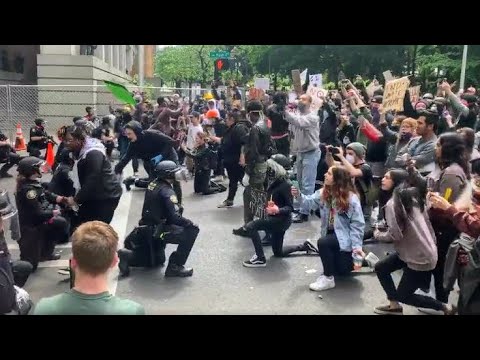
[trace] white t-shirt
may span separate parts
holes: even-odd
[[[201,125],[199,124],[196,126],[189,124],[188,126],[187,141],[186,145],[188,149],[193,149],[195,145],[196,139],[196,137],[199,132],[203,132],[203,129]]]

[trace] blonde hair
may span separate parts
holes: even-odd
[[[118,234],[110,225],[100,221],[90,221],[79,226],[72,235],[72,249],[73,257],[76,261],[80,270],[86,273],[94,276],[106,273],[111,266],[117,252],[118,240]]]

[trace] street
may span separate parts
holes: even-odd
[[[113,270],[110,277],[110,290],[118,296],[136,301],[144,306],[148,314],[308,314],[312,315],[329,314],[359,314],[372,315],[374,307],[386,301],[385,295],[374,273],[359,273],[344,279],[336,278],[336,288],[320,293],[310,291],[308,285],[315,280],[321,270],[321,262],[318,256],[300,254],[281,259],[272,257],[271,248],[266,248],[267,267],[254,269],[242,267],[242,261],[250,258],[254,252],[251,240],[233,235],[231,230],[241,225],[243,217],[242,196],[243,188],[239,188],[233,209],[217,209],[217,205],[224,200],[226,193],[204,196],[193,194],[193,181],[183,184],[185,216],[200,225],[200,233],[186,265],[195,268],[192,278],[164,278],[163,273],[166,268],[150,269],[132,269],[130,277],[118,280],[118,269]],[[54,295],[69,289],[68,277],[57,273],[59,268],[68,266],[68,259],[71,254],[71,243],[56,247],[61,250],[62,260],[41,263],[38,270],[29,279],[25,287],[35,303],[42,297]],[[125,236],[132,230],[140,218],[143,203],[144,189],[134,189],[130,192],[124,192],[111,224],[119,234],[121,248]],[[308,223],[293,224],[286,234],[285,242],[293,244],[302,242],[308,238],[316,242],[320,220],[313,215]],[[392,248],[389,244],[365,246],[381,258]],[[1,179],[1,186],[8,190],[13,198],[15,179]],[[14,259],[19,258],[18,243],[8,241]],[[404,306],[404,314],[421,314],[414,307]],[[132,168],[130,164],[125,168],[124,177],[132,174]],[[176,246],[167,245],[167,258]],[[44,175],[43,180],[49,179],[50,175]],[[16,171],[12,168],[11,173],[16,175]],[[456,291],[452,296],[457,299]]]

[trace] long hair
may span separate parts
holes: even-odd
[[[395,189],[405,181],[408,177],[408,172],[404,170],[400,169],[392,169],[386,173],[390,173],[390,177],[393,183],[393,185],[392,189],[388,190],[384,190],[380,189],[379,196],[379,203],[380,207],[383,207],[388,201],[392,196],[393,193]]]
[[[466,127],[459,129],[456,131],[464,138],[466,150],[468,154],[471,154],[473,150],[475,142],[475,132],[473,129]]]
[[[439,166],[443,169],[455,163],[459,165],[463,170],[467,178],[470,179],[469,154],[466,148],[466,144],[465,140],[463,136],[459,134],[451,132],[449,132],[441,135],[439,139],[439,143],[441,147],[441,156],[438,160]]]
[[[394,190],[393,199],[394,197],[394,211],[396,220],[400,228],[404,228],[407,222],[410,220],[413,208],[415,207],[419,208],[422,213],[425,211],[425,204],[426,194],[425,190],[417,187],[413,187],[409,186],[406,182],[404,182]]]
[[[325,185],[322,196],[324,201],[331,203],[335,201],[337,209],[343,212],[347,212],[349,207],[349,201],[350,193],[356,193],[350,174],[345,168],[338,166],[332,166],[333,181],[333,185]]]

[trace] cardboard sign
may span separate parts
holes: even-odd
[[[373,97],[375,91],[382,88],[381,84],[380,86],[378,82],[379,81],[374,80],[366,87],[366,91],[369,97]]]
[[[383,76],[384,76],[386,82],[388,82],[394,79],[394,78],[390,70],[386,70],[388,71],[383,72]]]
[[[317,111],[321,106],[322,102],[323,101],[321,100],[326,98],[328,94],[328,91],[324,89],[310,85],[309,86],[306,93],[312,97],[311,111]]]
[[[410,86],[409,91],[411,102],[415,103],[419,101],[420,97],[420,90],[421,86],[419,85],[417,86],[411,87]]]
[[[402,77],[404,78],[396,79],[386,83],[384,94],[382,106],[384,111],[394,110],[397,111],[403,111],[404,109],[403,104],[405,93],[411,83],[408,77]]]
[[[249,100],[261,100],[265,96],[265,92],[263,89],[251,88],[249,91],[248,98],[249,96]]]
[[[305,69],[300,75],[301,83],[302,87],[306,82],[307,77],[308,69]]]
[[[310,75],[309,78],[309,85],[313,85],[317,87],[321,88],[323,83],[322,74],[316,74],[314,75]]]
[[[254,81],[254,86],[256,89],[269,90],[270,86],[270,79],[268,78],[255,78]]]
[[[300,71],[298,70],[292,70],[292,78],[294,89],[298,96],[302,94],[302,87],[300,75]]]
[[[267,195],[265,191],[261,191],[253,188],[251,188],[251,199],[249,205],[249,207],[255,219],[256,218],[264,219],[266,216],[265,208],[267,204]]]

